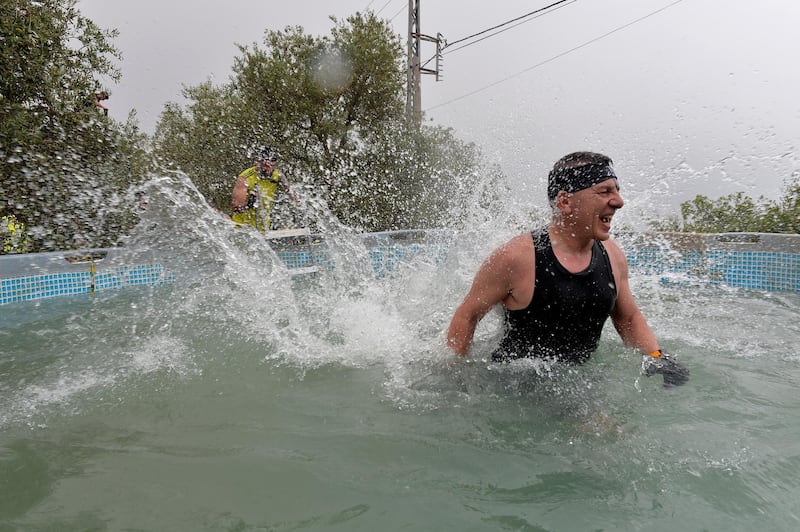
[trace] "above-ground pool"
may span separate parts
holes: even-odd
[[[640,376],[640,356],[623,346],[609,325],[597,352],[584,367],[563,367],[528,361],[502,365],[486,362],[500,330],[500,316],[492,313],[480,323],[471,357],[457,361],[444,346],[443,332],[483,256],[502,238],[465,231],[410,235],[327,235],[315,276],[292,276],[283,257],[264,241],[207,220],[190,228],[169,227],[131,241],[129,264],[152,265],[148,282],[0,304],[0,530],[259,530],[649,530],[797,530],[800,526],[800,357],[800,295],[797,290],[735,287],[725,279],[727,254],[702,265],[682,264],[665,240],[647,247],[631,239],[632,290],[662,345],[691,369],[691,380],[681,388],[665,389],[659,379]],[[118,265],[113,253],[94,264],[94,276]]]

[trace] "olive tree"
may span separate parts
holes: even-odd
[[[188,105],[167,104],[155,131],[154,146],[160,160],[186,172],[209,201],[222,211],[230,209],[230,192],[238,172],[252,164],[252,154],[259,145],[270,144],[281,153],[279,168],[292,182],[324,200],[333,215],[345,223],[367,230],[436,226],[445,223],[453,207],[467,204],[466,196],[474,194],[479,155],[475,146],[458,141],[449,129],[408,123],[405,114],[405,89],[406,71],[402,42],[386,22],[369,13],[357,13],[343,21],[334,19],[335,26],[328,36],[315,37],[306,34],[300,26],[266,31],[263,44],[240,45],[229,82],[216,86],[209,82],[184,89]],[[501,179],[498,170],[487,170],[480,183]]]
[[[0,210],[24,222],[29,231],[34,251],[114,243],[121,229],[107,214],[118,200],[120,193],[132,179],[133,169],[142,167],[145,156],[144,140],[132,115],[124,125],[102,115],[94,105],[94,95],[101,88],[98,79],[119,80],[120,72],[113,62],[122,56],[111,42],[118,32],[103,30],[80,13],[74,0],[5,0],[0,5],[0,156]]]

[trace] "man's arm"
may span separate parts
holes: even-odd
[[[238,176],[233,190],[231,200],[232,210],[234,213],[238,212],[242,212],[246,209],[248,193],[246,180],[242,176]]]
[[[690,373],[688,369],[676,361],[674,356],[661,351],[657,340],[632,296],[628,281],[628,268],[624,255],[617,245],[611,241],[607,241],[606,245],[611,260],[618,291],[617,300],[611,314],[612,320],[625,345],[638,348],[643,354],[642,370],[643,374],[649,377],[658,374],[662,374],[664,386],[676,386],[684,384],[688,381]]]
[[[636,347],[646,355],[659,350],[659,345],[655,335],[648,325],[644,316],[636,303],[631,291],[628,278],[628,268],[626,259],[622,251],[615,242],[608,240],[604,244],[609,254],[617,287],[617,299],[611,314],[612,321],[625,346]]]
[[[508,243],[494,251],[483,263],[476,274],[469,292],[456,310],[447,331],[447,345],[459,355],[465,356],[469,350],[477,325],[486,313],[499,303],[505,303],[514,296],[514,290],[527,268],[532,269],[534,264],[532,243],[530,235],[523,235],[513,239]]]

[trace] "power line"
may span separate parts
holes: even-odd
[[[527,22],[531,21],[553,12],[577,1],[578,0],[562,0],[546,7],[516,18],[499,25],[487,29],[472,35],[447,44],[442,47],[442,55],[444,55],[452,53],[487,39],[516,27]],[[448,47],[452,45],[483,34],[498,28],[501,28],[515,21],[521,21],[513,25],[486,36],[480,39],[467,43],[454,49],[443,51]],[[438,56],[434,55],[423,63],[421,66],[425,66]],[[554,7],[551,11],[542,12]],[[532,17],[525,20],[521,20],[527,17]]]
[[[393,0],[387,0],[387,1],[379,10],[375,12],[376,15],[380,14]]]
[[[562,2],[557,2],[558,6],[554,9],[545,13],[539,13],[538,16],[533,16],[527,20],[523,20],[513,25],[486,36],[480,39],[470,42],[451,50],[444,51],[443,54],[449,54],[457,51],[477,43],[514,28],[518,26],[554,12],[557,10],[577,1],[578,0],[562,0]],[[450,46],[460,41],[456,41],[453,43],[448,43],[445,48]],[[557,5],[555,3],[547,8],[543,8],[544,10]],[[485,30],[483,33],[491,30]],[[530,17],[531,14],[525,15]]]
[[[407,6],[402,6],[389,20],[389,22],[391,22],[401,13],[407,9]]]
[[[446,44],[444,48],[448,47],[473,38],[502,27],[509,24],[520,20],[549,9],[560,4],[567,2],[569,0],[560,0],[547,6],[510,20],[490,28],[488,28],[479,32]]]
[[[523,70],[492,83],[458,97],[442,103],[432,106],[424,111],[429,111],[447,105],[484,91],[488,89],[510,80],[523,74],[547,64],[578,50],[584,48],[609,36],[655,15],[682,2],[684,0],[676,0],[670,4],[621,26],[590,40],[529,67]]]
[[[401,13],[407,8],[404,4],[390,19],[389,17],[389,22],[391,22]],[[375,14],[377,15],[387,7],[393,0],[388,0]],[[375,0],[371,0],[364,9],[365,13],[369,8],[373,4]]]

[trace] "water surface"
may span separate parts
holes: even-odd
[[[693,284],[669,284],[634,274],[632,285],[640,304],[664,346],[691,368],[692,379],[685,387],[670,389],[639,375],[639,361],[608,326],[594,359],[580,368],[551,367],[527,361],[502,366],[487,363],[501,320],[490,314],[479,327],[473,356],[456,362],[444,347],[443,333],[488,245],[468,234],[455,235],[453,251],[439,264],[422,256],[384,277],[371,276],[367,250],[349,235],[330,238],[338,267],[313,279],[291,279],[266,244],[251,242],[207,217],[201,225],[159,222],[136,241],[154,252],[170,249],[169,266],[178,273],[175,285],[3,306],[0,346],[0,530],[532,530],[797,530],[800,526],[800,396],[800,357],[796,350],[800,320],[800,296],[737,290]]]

